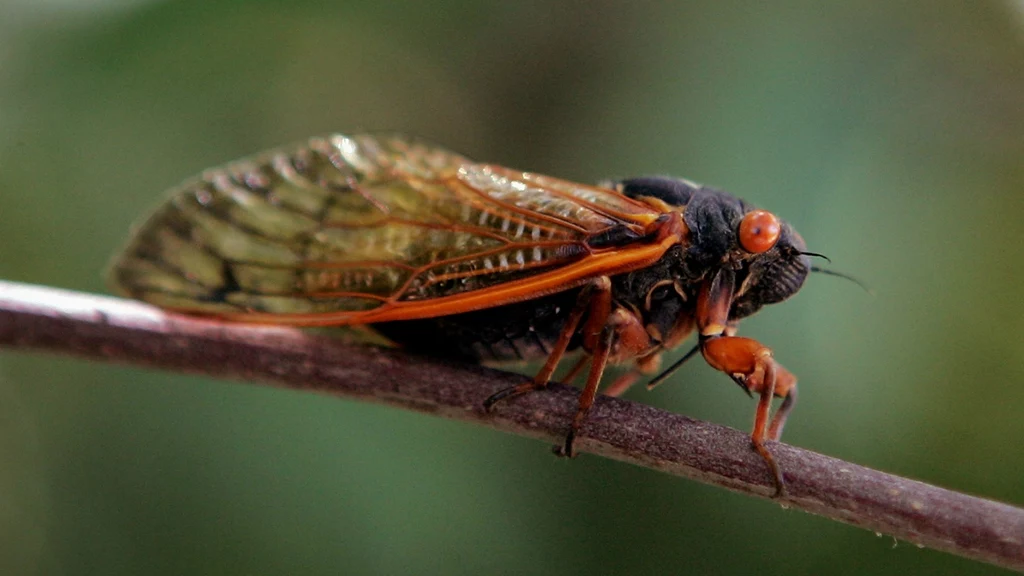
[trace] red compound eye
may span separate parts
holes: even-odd
[[[751,253],[758,254],[768,251],[777,243],[781,233],[781,225],[777,217],[772,213],[762,210],[754,210],[744,216],[739,227],[739,242],[743,249]]]

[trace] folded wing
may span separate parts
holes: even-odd
[[[657,258],[664,249],[635,241],[661,215],[649,206],[609,190],[473,162],[461,156],[417,140],[385,135],[332,135],[211,170],[171,191],[170,198],[141,226],[111,268],[110,281],[119,292],[169,309],[251,321],[307,325],[347,324],[429,317],[489,307],[570,288],[597,274],[636,267]]]

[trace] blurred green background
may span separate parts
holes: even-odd
[[[647,174],[672,174],[718,185],[784,216],[838,269],[859,276],[877,291],[873,298],[841,279],[814,276],[795,300],[768,309],[744,324],[744,333],[763,340],[801,379],[801,403],[786,431],[791,444],[970,493],[1024,505],[1024,241],[1024,3],[988,1],[745,2],[349,1],[0,0],[0,278],[103,293],[101,270],[135,219],[155,203],[164,189],[203,169],[259,150],[335,130],[397,130],[431,138],[471,157],[583,181]],[[570,463],[554,460],[544,444],[418,414],[257,386],[4,351],[0,353],[0,574],[376,574],[463,573],[982,574],[995,569],[731,493],[587,455]],[[694,362],[654,393],[631,391],[632,399],[747,430],[755,406],[725,378]]]

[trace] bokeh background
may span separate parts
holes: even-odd
[[[871,284],[875,297],[838,278],[812,277],[799,296],[744,323],[744,333],[764,340],[801,379],[801,401],[785,436],[794,445],[956,489],[1024,505],[1024,5],[1020,2],[937,0],[819,2],[815,0],[650,2],[524,0],[399,2],[76,0],[0,0],[0,278],[103,293],[101,270],[136,218],[160,199],[161,191],[200,170],[265,148],[336,130],[397,130],[427,137],[472,157],[583,181],[653,173],[678,175],[721,186],[782,215],[839,268]],[[574,574],[645,573],[736,574],[983,574],[995,569],[739,495],[594,457],[557,462],[543,444],[429,416],[282,390],[0,350],[0,574]],[[726,379],[695,361],[653,394],[638,386],[630,398],[747,430],[755,406]]]

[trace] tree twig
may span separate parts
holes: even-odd
[[[492,415],[481,410],[482,401],[497,390],[522,382],[524,377],[481,367],[454,364],[406,355],[396,350],[353,345],[291,329],[236,325],[166,314],[141,303],[0,281],[0,345],[15,349],[59,352],[95,359],[241,379],[371,401],[486,425],[511,433],[559,442],[576,407],[576,389],[560,385],[501,404]],[[1024,572],[1024,510],[884,473],[783,444],[769,446],[784,470],[788,492],[781,504],[959,555]],[[580,450],[766,498],[774,492],[773,480],[744,433],[620,399],[599,398],[576,444]]]

